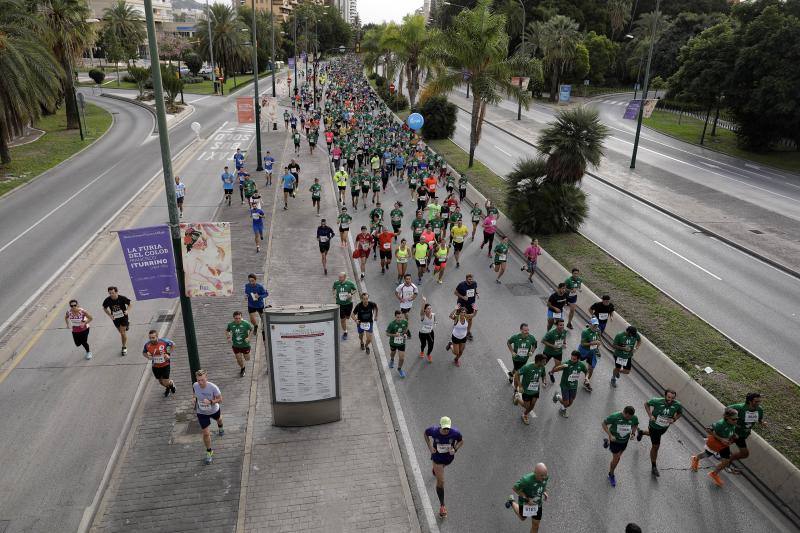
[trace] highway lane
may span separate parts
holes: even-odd
[[[617,390],[609,388],[610,355],[603,356],[595,377],[593,394],[580,390],[569,420],[560,418],[551,400],[552,388],[545,390],[530,427],[521,424],[519,408],[511,406],[511,391],[503,367],[511,364],[505,343],[523,321],[530,324],[532,333],[540,340],[545,330],[544,300],[550,292],[538,278],[530,285],[514,256],[501,285],[496,285],[484,251],[478,250],[478,243],[467,241],[459,270],[450,258],[444,284],[438,285],[426,274],[419,291],[428,298],[437,314],[436,341],[432,365],[417,357],[420,299],[415,303],[411,315],[412,338],[407,343],[405,370],[409,377],[401,380],[396,371],[387,369],[388,344],[384,333],[397,302],[392,293],[396,283],[394,263],[390,272],[381,276],[377,262],[369,260],[365,287],[381,310],[377,331],[381,332],[383,369],[396,388],[426,485],[427,497],[435,511],[439,507],[422,432],[446,414],[463,433],[466,444],[446,471],[447,519],[438,521],[441,532],[529,531],[529,523],[522,524],[502,505],[514,482],[541,460],[550,468],[549,501],[545,504],[541,531],[622,531],[628,521],[637,521],[648,532],[685,531],[709,531],[718,523],[730,532],[792,531],[792,527],[743,479],[731,479],[723,491],[711,486],[704,472],[695,475],[688,470],[688,457],[701,445],[700,436],[682,421],[669,431],[663,442],[660,462],[662,474],[656,481],[651,477],[647,442],[630,444],[617,473],[619,484],[612,490],[605,479],[610,455],[602,446],[601,417],[630,404],[641,414],[643,401],[657,394],[636,375],[624,378]],[[454,306],[453,289],[468,271],[474,273],[479,285],[479,312],[474,329],[475,341],[468,343],[461,368],[456,368],[444,346],[451,333],[446,316]],[[410,237],[409,224],[413,210],[406,186],[391,187],[381,202],[387,207],[399,198],[406,206],[403,236]],[[368,210],[358,209],[352,228],[366,223]],[[569,335],[569,348],[577,345],[579,326]]]
[[[731,338],[796,381],[800,380],[800,367],[797,363],[795,331],[800,323],[800,281],[689,227],[587,176],[582,185],[589,198],[590,214],[581,231],[589,238]],[[499,129],[486,125],[483,130],[481,142],[476,151],[476,157],[501,176],[509,173],[518,159],[531,153],[531,147]],[[468,148],[469,114],[459,111],[457,129],[452,139],[463,148]]]

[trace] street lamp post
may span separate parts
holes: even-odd
[[[211,25],[211,14],[208,0],[206,0],[206,9],[208,28],[209,49],[210,53],[211,69],[211,75],[212,85],[215,95],[217,92],[217,87],[216,72],[214,60],[213,45],[213,37]]]
[[[526,16],[524,3],[520,0],[519,0],[522,10],[522,20],[521,43],[521,48],[523,55],[525,52],[525,38],[524,34],[525,30],[525,18]],[[518,99],[518,107],[517,120],[521,120],[521,99]],[[522,76],[519,80],[519,86],[522,90]]]
[[[255,0],[252,0],[252,26],[251,30],[252,36],[252,54],[254,85],[254,98],[255,118],[256,140],[257,162],[256,171],[263,171],[262,156],[261,127],[260,97],[258,81],[258,77],[259,71],[258,66],[257,43],[257,30]]]
[[[649,88],[649,78],[656,33],[656,28],[658,20],[658,16],[660,5],[660,0],[656,0],[655,13],[652,24],[649,50],[644,79],[643,95],[647,95]],[[631,170],[635,168],[637,154],[642,124],[645,101],[642,97],[637,117],[637,125],[632,154],[630,166]]]
[[[271,77],[272,91],[272,97],[275,98],[276,96],[275,63],[275,31],[274,8],[274,0],[269,0],[270,2],[271,35],[271,61],[272,73]],[[273,129],[277,129],[277,125],[273,123]]]
[[[191,301],[186,295],[184,268],[181,250],[182,244],[179,223],[179,214],[177,206],[171,160],[170,146],[166,118],[166,114],[157,42],[153,15],[152,0],[144,0],[145,13],[149,51],[151,59],[151,71],[155,100],[155,104],[167,204],[169,216],[169,224],[172,241],[184,328],[186,344],[192,380],[194,383],[196,371],[201,369],[194,324]]]

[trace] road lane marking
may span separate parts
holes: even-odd
[[[89,182],[37,221],[16,237],[0,248],[0,253],[1,253],[43,222],[47,219],[54,213],[67,204],[89,187],[102,178],[117,166],[118,162]]]
[[[213,95],[207,95],[197,99],[189,101],[186,103],[193,104],[208,98],[212,96]]]
[[[744,166],[750,168],[757,170],[761,170],[761,167],[748,163],[744,163]]]
[[[502,370],[504,375],[507,376],[509,372],[506,366],[503,361],[499,358],[498,357],[497,361]]]
[[[652,241],[657,245],[663,248],[682,259],[711,276],[720,281],[723,279],[704,268],[699,265],[688,259],[682,255],[666,246],[658,241]]]
[[[497,145],[493,145],[497,150],[506,155],[509,157],[514,157],[512,154],[504,150],[498,146]]]
[[[708,163],[704,161],[700,161],[700,163],[712,168],[718,169],[722,168],[719,166],[714,164]]]

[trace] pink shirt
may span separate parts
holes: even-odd
[[[67,318],[69,322],[73,332],[78,333],[83,331],[89,328],[85,322],[86,316],[85,310],[79,308],[75,311],[69,310],[67,313]]]
[[[342,153],[341,149],[337,146],[338,147],[333,148],[332,153],[334,159],[338,159],[340,158]]]
[[[489,215],[484,219],[483,224],[483,231],[488,234],[494,234],[496,231],[496,225],[497,217],[493,215]]]
[[[541,253],[541,248],[538,246],[529,245],[524,252],[525,257],[531,261],[535,262]]]

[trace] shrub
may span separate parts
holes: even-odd
[[[183,76],[182,79],[185,84],[194,84],[201,83],[205,81],[203,77],[185,76]]]
[[[121,78],[122,82],[132,83],[136,83],[136,80],[132,75],[128,74],[123,74]]]
[[[105,74],[102,70],[96,69],[91,69],[88,73],[89,77],[98,85],[102,83],[105,78]]]
[[[423,101],[419,106],[416,107],[411,111],[420,113],[424,119],[424,124],[422,130],[422,134],[424,138],[429,140],[438,139],[445,139],[452,136],[456,128],[457,108],[454,104],[449,102],[445,96],[433,96]]]
[[[192,52],[185,55],[184,61],[191,74],[195,77],[199,76],[199,71],[201,70],[203,65],[203,61],[201,57],[197,54]]]
[[[373,80],[375,80],[377,76],[377,73],[373,72],[370,72],[368,75],[368,79]]]
[[[375,81],[376,87],[381,88],[385,86],[386,82],[385,78],[379,75],[376,75]]]
[[[387,104],[391,110],[397,112],[405,110],[409,107],[409,102],[407,98],[403,95],[393,94],[395,95],[389,95],[389,100]]]

